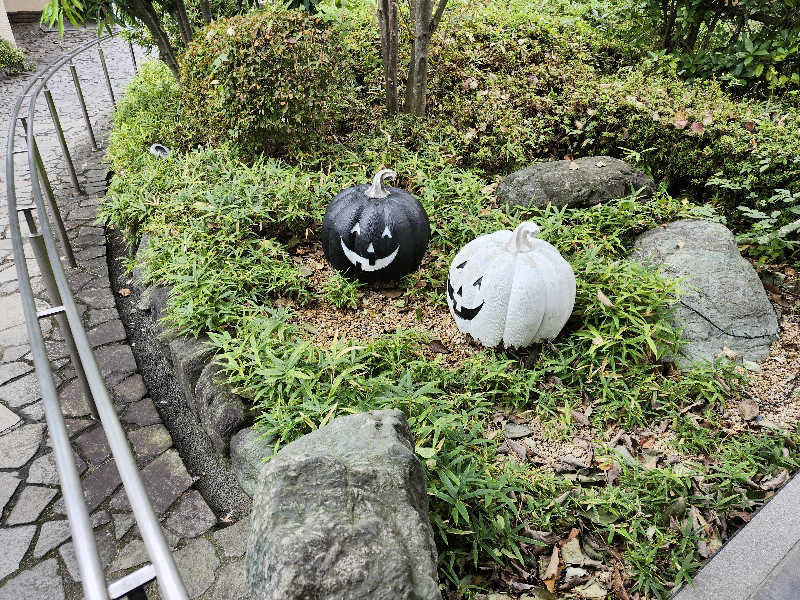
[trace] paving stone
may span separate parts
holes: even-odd
[[[129,531],[134,524],[135,520],[132,513],[112,513],[112,518],[114,526],[115,537],[119,540]]]
[[[62,579],[58,574],[57,561],[53,559],[49,559],[28,570],[24,571],[0,587],[0,600],[61,600],[65,599]]]
[[[20,298],[18,295],[0,296],[0,315],[2,315],[2,320],[0,323],[0,328],[4,329],[17,324],[24,323],[24,314]],[[3,280],[0,274],[0,282],[5,282],[10,280]],[[15,269],[11,266],[10,271],[15,273]],[[1,273],[7,273],[8,269]]]
[[[36,530],[36,525],[21,526],[6,528],[7,527],[0,528],[0,546],[3,550],[0,554],[0,579],[17,570],[21,560],[28,548]]]
[[[33,556],[38,559],[70,538],[71,534],[69,522],[67,519],[48,521],[42,524],[37,542],[34,548]]]
[[[0,435],[0,468],[5,469],[19,468],[26,464],[35,454],[40,446],[45,428],[45,424],[28,424]]]
[[[74,441],[82,457],[91,465],[97,465],[110,456],[110,449],[102,426],[98,425],[78,436]]]
[[[161,515],[193,484],[194,480],[188,473],[179,455],[175,449],[169,449],[145,467],[141,472],[141,477],[156,515]],[[121,511],[130,509],[127,498],[121,489],[112,499],[110,506],[113,510]]]
[[[41,398],[41,394],[38,379],[35,373],[30,374],[0,386],[0,399],[8,406],[12,408],[24,406]]]
[[[70,285],[70,289],[74,292],[82,288],[96,278],[89,274],[79,270],[74,270],[67,273],[67,278]],[[73,240],[73,245],[83,245],[81,242],[81,238]]]
[[[241,560],[221,566],[216,576],[216,583],[211,598],[214,600],[251,600],[245,577],[244,568],[244,560]]]
[[[111,564],[117,550],[116,540],[109,527],[94,531],[97,550],[101,565],[104,568]],[[63,545],[59,549],[59,553],[72,579],[77,582],[81,581],[81,576],[73,541]]]
[[[126,333],[123,325],[120,320],[112,320],[97,326],[88,332],[88,336],[89,342],[93,348],[116,342],[120,342],[127,339]]]
[[[95,309],[89,311],[88,320],[88,325],[91,327],[110,321],[114,319],[118,319],[118,312],[115,307],[108,309]]]
[[[166,526],[181,537],[188,538],[193,538],[207,531],[216,524],[217,519],[199,492],[195,490],[190,490],[179,501],[165,522]]]
[[[151,399],[145,398],[140,401],[130,404],[122,415],[121,420],[126,423],[130,424],[134,424],[142,426],[160,423],[161,419]]]
[[[247,538],[249,534],[249,517],[245,517],[236,523],[214,533],[214,539],[221,549],[226,558],[236,558],[243,557],[245,553],[247,544]]]
[[[187,594],[192,599],[197,598],[207,591],[215,581],[215,573],[221,562],[215,553],[213,545],[206,538],[197,538],[175,554],[175,561],[186,587]]]
[[[137,369],[136,361],[133,354],[129,346],[125,345],[111,345],[99,349],[95,354],[98,364],[104,377],[109,374],[114,373],[134,373]]]
[[[109,570],[112,573],[126,570],[143,564],[149,561],[149,557],[146,550],[144,543],[141,539],[135,539],[120,549]]]
[[[115,300],[109,289],[103,289],[90,288],[79,291],[76,298],[91,308],[97,309],[102,308],[115,308]],[[92,260],[83,262],[82,267],[86,269],[90,269],[96,266]],[[105,259],[101,259],[105,264]]]
[[[12,411],[5,407],[4,405],[0,404],[0,434],[4,431],[17,424],[20,420],[19,416]]]
[[[84,430],[96,421],[92,419],[80,419],[74,418],[70,419],[65,419],[65,423],[68,434],[71,437]]]
[[[18,360],[24,357],[30,350],[29,345],[25,344],[23,345],[13,346],[6,349],[3,355],[2,361],[5,363],[13,362]]]
[[[172,446],[172,438],[168,430],[162,424],[156,424],[129,431],[127,435],[130,442],[137,457],[153,457],[163,452]]]
[[[12,473],[0,472],[0,513],[1,515],[7,503],[16,490],[21,480]]]
[[[91,413],[88,400],[84,394],[82,386],[78,379],[74,378],[65,385],[59,393],[60,402],[63,414],[68,417],[79,417],[88,415]]]
[[[129,403],[138,401],[148,394],[146,385],[141,375],[137,373],[125,379],[114,388],[114,392],[120,400],[125,403]]]
[[[25,418],[29,421],[36,421],[43,422],[45,419],[44,407],[42,399],[17,409],[21,417]]]
[[[23,362],[11,362],[13,363],[0,364],[0,385],[27,373],[31,372],[34,368],[30,365]]]
[[[12,346],[25,344],[29,343],[27,329],[25,324],[21,323],[0,332],[3,341],[3,345]],[[50,320],[40,320],[39,324],[44,335],[48,334],[53,328]],[[9,293],[17,291],[17,286],[15,282],[12,289],[4,289],[0,286],[0,293]],[[35,289],[33,293],[37,293]]]
[[[53,453],[51,452],[35,459],[31,464],[28,471],[27,484],[33,484],[58,485],[60,483]],[[87,464],[73,451],[73,455],[78,473],[82,474],[87,468]]]
[[[87,504],[88,510],[92,511],[108,497],[113,493],[116,488],[120,485],[121,481],[113,460],[110,460],[91,470],[84,475],[82,483]]]
[[[26,485],[18,497],[11,512],[6,521],[7,525],[15,525],[29,523],[36,520],[56,495],[57,490],[40,486]]]

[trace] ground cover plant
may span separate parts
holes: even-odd
[[[590,575],[619,598],[666,598],[799,466],[797,426],[765,430],[743,422],[735,407],[747,396],[747,377],[726,363],[679,369],[672,362],[682,337],[668,319],[677,286],[628,258],[634,236],[659,224],[687,216],[727,219],[763,260],[793,260],[797,250],[797,139],[790,129],[800,118],[791,103],[740,102],[714,83],[685,84],[673,75],[630,69],[616,75],[606,62],[625,65],[638,53],[595,24],[597,17],[556,2],[548,12],[528,3],[449,6],[433,51],[427,119],[384,116],[378,31],[364,25],[374,8],[359,5],[339,10],[320,4],[320,21],[297,15],[273,29],[274,13],[213,23],[184,54],[180,82],[158,63],[145,64],[116,112],[109,156],[115,175],[100,214],[135,243],[145,234],[151,241],[140,265],[148,282],[171,286],[167,315],[171,327],[186,335],[208,334],[230,385],[260,410],[259,425],[279,447],[340,415],[380,408],[396,407],[407,413],[426,472],[442,577],[450,597],[478,597],[488,589],[520,593],[543,585],[563,598],[590,592]],[[454,252],[475,236],[525,221],[533,219],[574,268],[578,283],[575,311],[562,334],[552,342],[520,353],[480,349],[452,330],[443,292],[447,269]],[[367,181],[383,166],[400,172],[399,185],[419,198],[432,221],[429,252],[420,270],[389,288],[358,285],[327,269],[320,257],[319,228],[328,201],[341,189]],[[582,210],[499,206],[493,194],[497,177],[534,159],[597,152],[626,156],[664,181],[653,198],[628,197]],[[291,96],[295,77],[305,78],[316,52],[339,52],[328,45],[342,44],[354,77],[327,82],[338,116],[330,129],[299,133],[314,107]],[[265,50],[283,84],[267,99],[250,73],[260,68],[252,36],[265,31],[285,43]],[[579,537],[591,573],[565,579],[564,547]],[[359,315],[375,313],[381,330],[346,329]],[[146,149],[156,141],[175,149],[167,160],[151,156]],[[516,425],[531,431],[524,442],[505,435]],[[301,44],[303,54],[274,59]],[[210,121],[209,105],[222,113]]]
[[[33,69],[31,62],[26,56],[24,52],[16,47],[7,40],[0,38],[0,71],[4,72],[8,75],[16,75]]]

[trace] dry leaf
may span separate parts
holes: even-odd
[[[573,161],[573,155],[571,154],[567,154],[563,156],[564,160]]]
[[[128,288],[121,288],[118,293],[122,296],[125,297],[132,295],[131,294],[131,290]]]
[[[546,570],[542,577],[544,584],[551,593],[555,593],[555,580],[558,574],[559,568],[559,550],[558,546],[554,546],[550,561]]]
[[[710,125],[713,121],[713,115],[711,112],[707,112],[704,116],[702,120],[702,125],[706,126]]]
[[[756,418],[759,414],[759,408],[757,403],[751,398],[746,398],[739,404],[739,413],[741,417],[744,421],[751,421]]]
[[[686,117],[685,112],[679,111],[675,116],[673,123],[676,128],[682,130],[686,128],[689,123]]]
[[[613,308],[614,304],[610,300],[602,291],[598,289],[597,294],[597,298],[600,303],[605,306],[609,308]]]
[[[572,161],[574,162],[570,162],[569,169],[570,170],[574,171],[579,169],[579,165],[576,162]]]
[[[597,336],[592,339],[592,345],[597,346],[602,345],[604,340],[601,336]]]
[[[745,129],[749,132],[754,132],[755,124],[753,121],[748,121],[744,123],[744,125]]]
[[[486,186],[481,189],[481,193],[488,196],[493,194],[498,185],[497,181],[496,183],[493,183]]]
[[[702,134],[705,130],[705,128],[703,124],[699,122],[694,122],[690,127],[690,132],[693,134],[698,135],[702,135]]]
[[[766,490],[774,490],[781,486],[789,480],[789,475],[787,469],[782,469],[778,474],[773,477],[763,481],[760,484],[761,489]]]
[[[379,291],[383,296],[387,298],[394,299],[401,297],[404,293],[402,289],[396,288],[391,289],[387,289]]]
[[[447,347],[439,340],[432,340],[429,345],[431,352],[438,354],[448,354],[452,351]]]
[[[602,168],[607,166],[607,163],[601,160],[596,162],[596,167],[598,168]]]

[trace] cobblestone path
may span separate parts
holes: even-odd
[[[68,68],[60,70],[50,85],[84,193],[74,194],[43,97],[37,103],[36,136],[75,251],[78,267],[68,270],[68,276],[105,381],[112,394],[150,496],[192,598],[242,600],[246,598],[242,567],[247,531],[246,519],[234,524],[220,521],[193,486],[195,478],[185,467],[139,373],[110,289],[104,229],[93,222],[105,188],[106,167],[102,164],[102,151],[91,150]],[[82,598],[79,574],[47,432],[37,378],[34,374],[12,258],[3,169],[0,175],[0,427],[0,565],[0,600],[53,600]],[[59,331],[47,320],[41,321],[59,393],[93,523],[98,550],[109,582],[132,571],[148,560],[101,427],[93,420],[72,369]],[[94,30],[68,31],[63,40],[55,33],[43,33],[36,25],[14,27],[17,41],[39,64],[38,73],[69,49],[96,36]],[[99,144],[108,134],[110,104],[96,49],[75,59]],[[134,71],[127,45],[119,39],[103,45],[117,98]],[[0,81],[0,155],[5,156],[6,129],[14,100],[34,74]],[[19,204],[28,203],[30,186],[25,154],[16,155],[16,181]],[[42,309],[47,306],[38,267],[26,247],[34,291]],[[21,127],[15,142],[17,151],[26,149]],[[156,585],[148,586],[148,598],[160,598]]]

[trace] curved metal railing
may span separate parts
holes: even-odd
[[[102,47],[112,34],[87,43],[66,54],[30,83],[17,99],[11,114],[6,157],[7,199],[14,261],[18,276],[19,288],[34,365],[41,387],[44,409],[79,567],[84,594],[88,600],[105,600],[122,597],[143,598],[143,586],[155,577],[158,581],[162,597],[168,600],[187,600],[186,591],[147,495],[132,453],[97,364],[75,303],[59,254],[48,217],[48,208],[68,265],[75,266],[75,261],[66,231],[34,137],[34,120],[37,98],[43,90],[73,185],[80,191],[80,186],[52,97],[45,85],[68,61],[87,129],[93,146],[97,147],[75,67],[71,62],[73,58],[91,48],[97,47],[112,105],[116,103]],[[90,520],[61,409],[39,319],[54,317],[62,333],[75,370],[94,415],[101,423],[151,563],[115,582],[107,584],[97,550]],[[33,204],[18,205],[16,195],[14,153],[16,127],[19,120],[26,132],[28,164]],[[37,312],[26,261],[19,214],[23,214],[29,229],[28,239],[42,275],[51,308]],[[29,97],[27,118],[19,117],[25,98]],[[133,47],[129,46],[135,70],[136,65]]]

